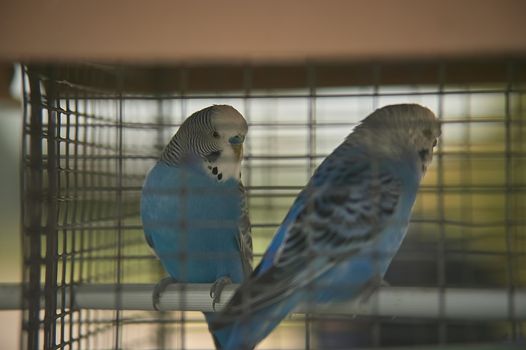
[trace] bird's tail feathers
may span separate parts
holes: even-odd
[[[270,334],[278,325],[295,307],[300,299],[297,293],[296,294],[279,302],[263,308],[249,314],[245,314],[235,321],[216,330],[212,331],[216,342],[216,346],[217,350],[253,350],[257,344]]]
[[[204,315],[209,328],[209,330],[212,336],[216,350],[224,350],[228,340],[228,332],[217,331],[213,330],[211,326],[213,323],[215,318],[217,318],[217,314],[212,312],[203,312]]]

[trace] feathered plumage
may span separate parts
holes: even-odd
[[[185,120],[163,152],[160,159],[147,175],[142,191],[141,204],[141,214],[146,240],[153,249],[171,278],[180,283],[212,283],[218,281],[230,281],[239,283],[252,272],[252,244],[245,190],[241,182],[240,168],[243,151],[243,143],[247,130],[246,120],[233,107],[216,105],[197,112]],[[222,287],[210,293],[219,298]]]
[[[318,168],[306,187],[298,196],[277,232],[258,267],[240,287],[224,309],[210,324],[211,329],[223,339],[222,350],[252,349],[278,325],[281,320],[301,302],[322,303],[352,299],[383,277],[391,260],[398,249],[406,233],[411,211],[421,179],[432,157],[432,150],[440,133],[439,123],[431,111],[421,105],[391,105],[379,109],[363,120],[338,148],[333,151]]]

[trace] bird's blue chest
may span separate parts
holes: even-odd
[[[158,163],[149,173],[144,184],[141,199],[141,216],[146,236],[151,242],[156,253],[170,275],[178,280],[198,283],[215,281],[218,277],[228,275],[235,281],[242,276],[239,252],[236,239],[239,233],[238,222],[241,213],[239,184],[233,179],[221,182],[194,168],[188,169]]]

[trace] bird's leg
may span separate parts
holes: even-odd
[[[380,287],[384,287],[389,286],[389,283],[384,280],[381,276],[377,275],[368,282],[363,288],[359,299],[360,303],[366,303],[370,298]]]
[[[156,311],[159,311],[159,305],[161,294],[165,291],[167,287],[171,284],[177,283],[177,282],[174,278],[170,277],[165,277],[156,284],[153,291],[152,298],[153,306]]]
[[[212,306],[215,312],[215,304],[219,302],[220,302],[220,297],[223,290],[225,286],[232,283],[232,281],[229,277],[225,276],[221,276],[223,277],[218,278],[213,284],[210,290],[210,296],[213,300]]]

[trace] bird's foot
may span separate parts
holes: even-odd
[[[156,284],[153,291],[152,298],[153,306],[156,311],[159,311],[159,305],[161,294],[165,291],[167,287],[171,284],[177,283],[177,282],[174,278],[170,277],[165,277]]]
[[[215,304],[220,302],[220,300],[221,294],[225,286],[232,283],[232,280],[228,277],[225,276],[218,278],[213,284],[210,290],[210,296],[213,300],[212,304],[213,308],[214,312],[215,310]]]
[[[385,281],[385,280],[378,276],[378,277],[374,278],[367,283],[363,289],[360,295],[359,301],[360,303],[364,303],[368,302],[370,298],[374,293],[378,291],[379,288],[389,286],[389,283]]]

